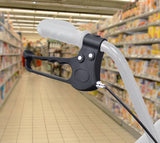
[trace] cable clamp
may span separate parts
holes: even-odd
[[[105,88],[105,83],[104,85],[101,81],[97,81],[96,83],[96,87],[99,88]]]

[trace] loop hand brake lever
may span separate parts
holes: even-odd
[[[96,82],[100,80],[100,71],[101,63],[103,55],[103,52],[100,52],[100,46],[101,44],[105,39],[95,35],[88,34],[84,36],[83,45],[80,51],[79,52],[78,56],[72,58],[68,58],[48,57],[41,57],[35,56],[32,52],[28,51],[24,51],[24,53],[23,55],[26,60],[25,62],[26,69],[31,72],[48,77],[54,79],[64,82],[69,83],[75,88],[82,91],[88,91],[95,90],[97,89],[96,84]],[[47,61],[52,62],[57,62],[60,64],[68,64],[71,66],[72,70],[72,74],[70,78],[70,79],[67,80],[63,78],[53,75],[44,73],[39,71],[33,70],[31,67],[31,61],[34,59],[38,59]]]

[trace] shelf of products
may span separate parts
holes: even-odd
[[[139,78],[146,79],[158,82],[160,82],[160,78],[157,78],[153,76],[140,74],[133,73],[134,76]],[[102,67],[102,69],[110,71],[117,72],[119,73],[120,72],[116,69],[106,67]]]
[[[21,64],[22,66],[21,59],[21,53],[22,43],[20,39],[20,36],[16,33],[13,30],[12,24],[10,23],[8,19],[6,20],[4,19],[4,15],[2,11],[0,14],[0,78],[0,108],[6,100],[12,90],[16,84],[20,76],[21,72]]]
[[[97,27],[97,29],[92,31],[93,30],[89,30],[93,33],[98,33],[98,32],[114,28],[114,27],[118,27],[122,25],[125,25],[127,23],[131,23],[129,22],[136,21],[138,19],[146,19],[147,17],[151,17],[152,19],[152,15],[156,15],[155,14],[160,12],[159,6],[159,2],[158,0],[154,2],[152,1],[147,2],[144,0],[144,2],[136,2],[131,5],[130,8],[127,5],[126,10],[120,10],[112,16],[114,17],[110,19],[106,19],[105,22],[104,20],[100,26],[98,25],[99,23],[95,26],[92,27]],[[155,23],[153,23],[153,25],[158,25]],[[155,21],[150,21],[153,22]],[[152,25],[151,23],[150,25]]]
[[[53,40],[49,39],[48,42],[48,56],[53,57],[51,56],[57,57],[61,57],[62,55],[62,43],[56,40]],[[58,76],[61,76],[62,69],[60,64],[56,62],[55,63],[51,62],[48,62],[47,70],[50,71],[51,74],[54,74]]]
[[[13,76],[9,82],[8,80],[5,86],[1,86],[0,92],[1,90],[0,94],[1,92],[0,101],[0,109],[6,101],[8,97],[17,83],[19,79],[19,77],[17,77]]]
[[[158,38],[159,39],[153,38],[149,38],[151,39],[146,39],[142,40],[144,39],[138,40],[133,40],[126,42],[119,42],[113,44],[116,46],[127,45],[136,44],[134,45],[147,44],[151,44],[160,43],[160,39]]]
[[[16,61],[18,62],[14,62],[14,63],[4,67],[0,69],[0,71],[2,71],[11,67],[17,64],[18,63],[20,63],[20,61]]]
[[[12,31],[8,28],[10,28],[10,26],[7,22],[6,25],[1,22],[0,21],[0,25],[4,27],[6,31],[12,35],[18,42],[22,43],[20,38],[18,34],[13,31]]]
[[[16,42],[10,42],[9,40],[3,39],[5,38],[0,38],[0,41],[4,42],[12,46],[17,48],[21,48],[20,44],[14,43]],[[0,36],[1,37],[1,34]]]
[[[126,29],[115,32],[110,34],[106,35],[106,37],[114,36],[122,33],[132,32],[141,31],[147,30],[150,26],[159,26],[160,25],[160,21],[156,22],[155,22],[147,24],[141,26],[133,27]]]
[[[157,8],[156,10],[152,10],[148,12],[146,12],[142,14],[129,18],[125,20],[121,20],[114,24],[108,26],[103,29],[110,29],[110,28],[118,26],[126,23],[137,19],[144,18],[145,18],[153,14],[160,12],[160,10]],[[115,16],[116,18],[116,13]]]
[[[118,88],[118,89],[122,90],[126,90],[125,87],[119,84],[106,81],[103,81],[103,82],[108,84],[109,86]],[[159,106],[160,106],[160,100],[156,98],[152,97],[148,95],[142,94],[142,98],[143,97],[146,99],[148,99],[155,103]],[[103,93],[104,95],[104,92],[100,92]]]
[[[111,19],[107,19],[100,23],[94,25],[90,25],[86,26],[86,30],[96,33],[102,37],[107,37],[107,40],[117,46],[122,53],[125,57],[132,71],[134,76],[137,83],[140,88],[141,94],[143,97],[149,112],[149,113],[154,121],[160,119],[160,1],[156,0],[150,1],[144,0],[134,2],[129,5],[123,10],[118,11]],[[109,86],[113,92],[120,96],[123,102],[131,108],[132,108],[132,104],[128,94],[125,89],[124,84],[122,80],[115,64],[107,54],[102,63],[101,78],[105,84]],[[142,131],[134,121],[132,117],[123,109],[121,107],[116,101],[111,98],[109,93],[105,97],[105,92],[101,91],[97,92],[91,92],[96,98],[104,104],[110,107],[109,110],[116,115],[119,120],[125,120],[127,124],[135,128],[135,130]]]
[[[7,74],[5,72],[6,76],[5,74],[5,77],[3,80],[3,81],[0,82],[0,87],[4,85],[8,80],[9,79],[17,72],[21,69],[16,69],[18,70],[15,70],[8,74],[7,72]],[[4,74],[3,72],[2,74],[1,72],[1,76],[4,76],[3,74]]]

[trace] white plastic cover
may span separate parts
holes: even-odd
[[[90,32],[86,31],[80,31],[75,28],[71,23],[64,21],[52,19],[44,19],[46,20],[42,20],[39,24],[37,28],[38,33],[43,37],[46,38],[48,37],[49,38],[64,42],[66,43],[75,45],[79,47],[80,48],[82,47],[83,41],[84,36]]]

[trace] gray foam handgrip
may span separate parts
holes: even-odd
[[[79,47],[80,48],[82,47],[83,41],[84,36],[90,32],[86,31],[80,31],[75,28],[71,23],[64,21],[57,20],[53,19],[44,19],[46,20],[42,20],[39,24],[37,28],[38,33],[43,37],[46,38],[48,37],[49,38],[64,42],[66,43],[75,45]]]

